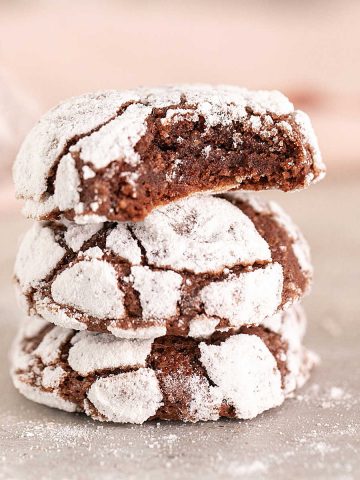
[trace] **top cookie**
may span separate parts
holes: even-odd
[[[56,219],[61,213],[78,223],[91,223],[99,221],[139,221],[155,208],[198,192],[219,192],[234,189],[249,189],[256,190],[276,188],[286,191],[302,188],[323,177],[325,170],[311,124],[306,114],[296,110],[286,97],[276,91],[253,91],[231,86],[192,85],[122,91],[110,91],[87,94],[67,100],[46,114],[32,130],[24,141],[14,165],[14,179],[18,197],[26,199],[25,215],[38,219]]]

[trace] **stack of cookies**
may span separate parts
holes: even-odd
[[[248,419],[282,403],[287,396],[307,380],[315,358],[302,344],[306,320],[299,302],[309,290],[312,277],[309,248],[300,231],[279,206],[243,192],[275,188],[286,191],[304,188],[323,177],[325,170],[309,119],[278,92],[253,91],[227,86],[216,87],[197,85],[191,86],[101,92],[70,99],[46,114],[27,136],[14,163],[14,178],[18,196],[25,199],[24,214],[37,220],[21,242],[15,266],[15,280],[26,318],[12,350],[12,375],[15,386],[29,399],[70,412],[83,412],[95,419],[118,422],[141,423],[149,419],[204,421],[228,417]]]

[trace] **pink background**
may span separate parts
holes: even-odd
[[[230,83],[253,88],[280,89],[311,115],[324,157],[332,172],[353,172],[358,170],[360,119],[359,111],[360,103],[360,2],[352,1],[204,1],[105,1],[13,1],[0,1],[0,87],[3,93],[0,98],[0,211],[4,214],[15,208],[10,177],[10,164],[21,139],[40,114],[64,98],[97,89],[128,88],[143,84],[151,85],[184,82]]]

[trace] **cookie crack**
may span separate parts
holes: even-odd
[[[147,253],[145,248],[140,239],[138,238],[129,224],[127,224],[126,227],[129,232],[131,236],[137,244],[140,249],[143,262],[144,261],[146,265],[146,266],[150,266],[150,263],[147,257]]]
[[[107,120],[91,130],[83,134],[74,136],[67,141],[66,144],[49,171],[46,190],[45,195],[51,196],[54,192],[54,188],[56,175],[59,164],[63,157],[67,155],[70,151],[71,147],[75,145],[79,140],[90,136],[114,120],[119,117],[126,111],[129,106],[143,103],[139,101],[130,101],[125,103],[117,110],[116,114]]]

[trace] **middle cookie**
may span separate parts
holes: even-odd
[[[204,338],[219,330],[238,329],[243,325],[257,324],[267,317],[287,308],[308,290],[312,274],[308,246],[301,234],[288,217],[274,202],[266,203],[254,197],[236,193],[223,196],[197,196],[178,201],[157,209],[142,222],[77,225],[70,222],[52,222],[36,223],[25,236],[19,250],[15,266],[15,278],[27,311],[58,325],[79,330],[103,332],[109,331],[116,336],[126,338],[148,338],[161,336],[166,334]]]

